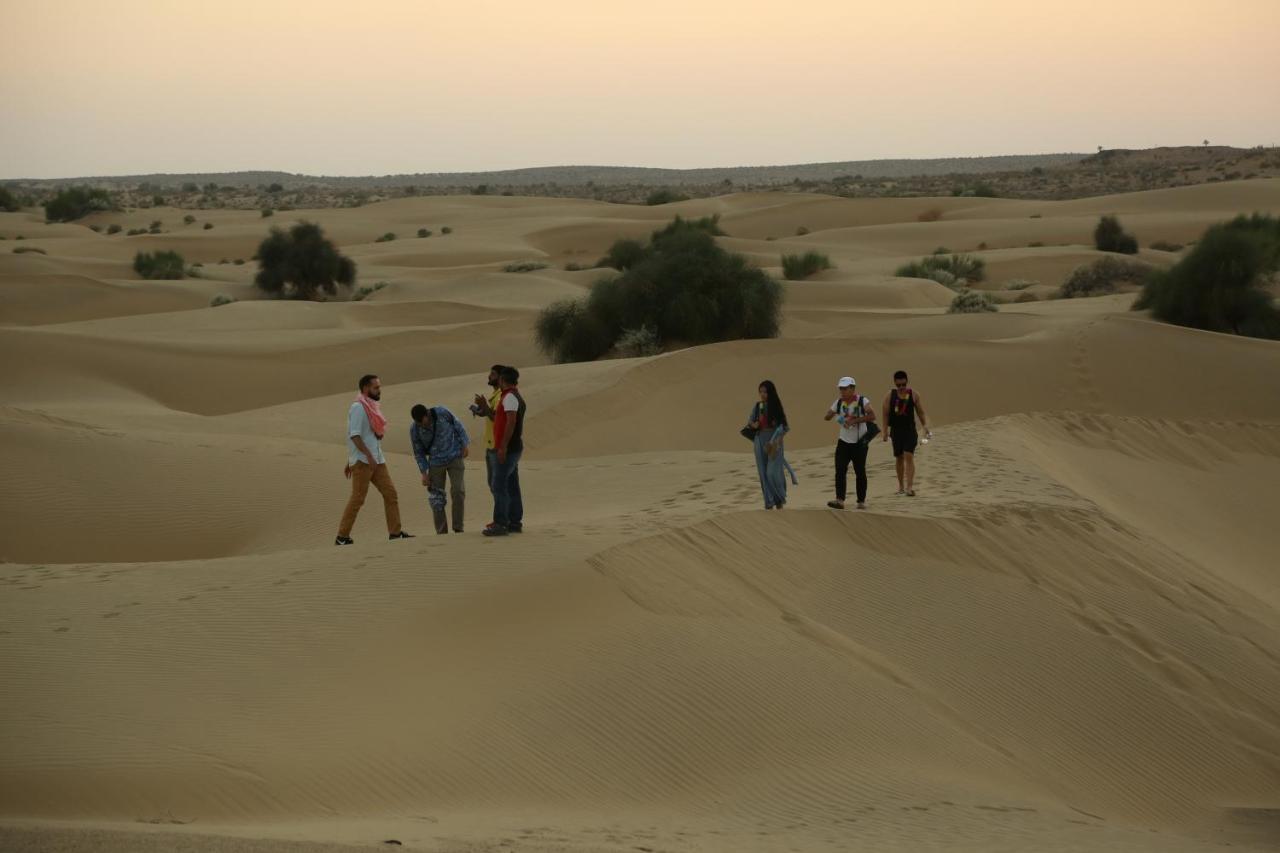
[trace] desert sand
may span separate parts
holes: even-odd
[[[1043,296],[1093,252],[1090,235],[1099,215],[1116,212],[1141,241],[1187,241],[1236,212],[1280,211],[1280,180],[1256,180],[1063,202],[960,198],[854,200],[784,193],[741,194],[650,208],[547,198],[433,197],[338,210],[255,212],[146,210],[48,226],[34,213],[0,213],[0,358],[4,363],[0,450],[9,484],[0,503],[0,846],[7,850],[283,851],[402,847],[430,851],[1135,851],[1274,850],[1280,842],[1280,584],[1274,516],[1280,489],[1280,345],[1166,326],[1129,311],[1132,296],[1006,304],[997,315],[946,316],[951,290],[891,271],[936,247],[982,252],[991,290],[1023,277]],[[720,214],[726,245],[778,274],[780,252],[820,249],[837,268],[788,286],[782,337],[677,350],[652,358],[553,366],[532,344],[532,318],[549,301],[585,293],[599,272],[562,269],[595,261],[615,238],[644,236],[674,215]],[[527,533],[493,541],[478,535],[490,506],[479,455],[468,468],[468,533],[436,537],[405,433],[413,403],[446,404],[482,436],[465,409],[493,361],[519,365],[529,406],[523,474]],[[853,374],[878,406],[899,367],[925,397],[936,439],[919,452],[918,497],[898,497],[887,444],[871,449],[869,510],[830,511],[833,426],[821,420],[839,375]],[[317,220],[359,265],[360,283],[390,282],[364,302],[288,303],[255,298],[250,259],[268,226]],[[345,549],[331,545],[348,487],[342,476],[345,409],[363,372],[383,377],[389,463],[413,540],[388,542],[373,492]],[[785,512],[764,513],[750,449],[737,432],[762,378],[776,381],[794,424],[787,451],[800,479]],[[199,279],[144,283],[129,268],[135,250],[175,249],[204,266]],[[92,232],[87,225],[143,227],[156,218],[168,233],[128,238]],[[511,275],[503,265],[539,260],[549,268]],[[1175,256],[1143,249],[1142,258],[1165,265]],[[218,292],[241,301],[210,309]]]

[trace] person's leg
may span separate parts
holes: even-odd
[[[389,534],[399,534],[402,528],[398,502],[398,495],[390,476],[386,463],[376,466],[372,474],[371,481],[383,498],[387,528]]]
[[[847,474],[852,455],[849,450],[852,446],[846,442],[838,440],[836,444],[835,461],[835,480],[836,500],[841,503],[845,501],[847,493]]]
[[[493,485],[493,474],[496,457],[496,451],[488,448],[485,452],[486,474],[486,483],[487,487],[492,493]]]
[[[910,493],[914,491],[914,479],[915,473],[914,456],[914,452],[904,452],[901,458],[904,469],[905,467],[906,487],[906,491]]]
[[[448,527],[446,513],[445,481],[447,470],[446,466],[431,466],[428,472],[428,500],[433,516],[433,523],[437,534],[448,534]]]
[[[862,443],[851,445],[853,449],[853,465],[855,470],[857,503],[865,503],[868,486],[866,466],[869,445]]]
[[[513,529],[522,529],[523,517],[523,506],[520,480],[519,463],[522,456],[522,451],[513,454],[508,459],[511,469],[508,479],[508,526]]]
[[[780,507],[785,504],[787,491],[783,462],[783,449],[780,442],[772,457],[767,457],[767,464],[766,468],[769,487],[772,493],[774,506]]]
[[[904,479],[904,460],[902,454],[895,454],[895,464],[899,490],[900,493],[905,490]],[[896,445],[896,441],[893,443]]]
[[[757,466],[757,471],[766,510],[773,508],[773,502],[768,480],[767,467],[767,455],[764,448],[765,443],[758,433],[753,440],[755,461]]]
[[[499,528],[505,531],[509,524],[510,500],[509,484],[512,471],[512,459],[509,454],[505,463],[495,458],[493,474],[494,516],[493,520],[495,528]]]
[[[455,533],[463,532],[464,526],[465,494],[465,460],[459,458],[448,466],[450,489],[450,497],[452,501],[452,517],[453,529]]]
[[[352,529],[357,516],[365,500],[373,471],[369,465],[363,462],[358,462],[352,467],[351,484],[352,488],[350,496],[341,519],[338,533],[339,537],[348,537]]]

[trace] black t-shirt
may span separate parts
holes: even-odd
[[[888,418],[888,424],[894,432],[902,433],[916,430],[915,419],[915,406],[914,393],[908,388],[906,399],[901,398],[895,388],[890,395]]]

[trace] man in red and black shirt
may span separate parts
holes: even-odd
[[[486,536],[498,536],[522,532],[523,508],[518,468],[523,449],[522,435],[526,409],[526,404],[518,388],[519,374],[515,367],[502,367],[499,376],[499,386],[501,397],[495,409],[494,422],[494,444],[495,456],[492,483],[494,502],[493,525],[482,532]]]

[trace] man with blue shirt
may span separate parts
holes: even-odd
[[[411,410],[412,424],[410,428],[411,446],[422,476],[422,484],[428,487],[428,501],[432,510],[437,534],[447,534],[449,530],[445,509],[447,505],[445,490],[446,475],[449,482],[449,496],[452,500],[452,524],[454,533],[462,533],[464,529],[465,486],[464,481],[465,460],[469,455],[469,437],[465,428],[452,412],[443,406],[428,407],[418,403]]]

